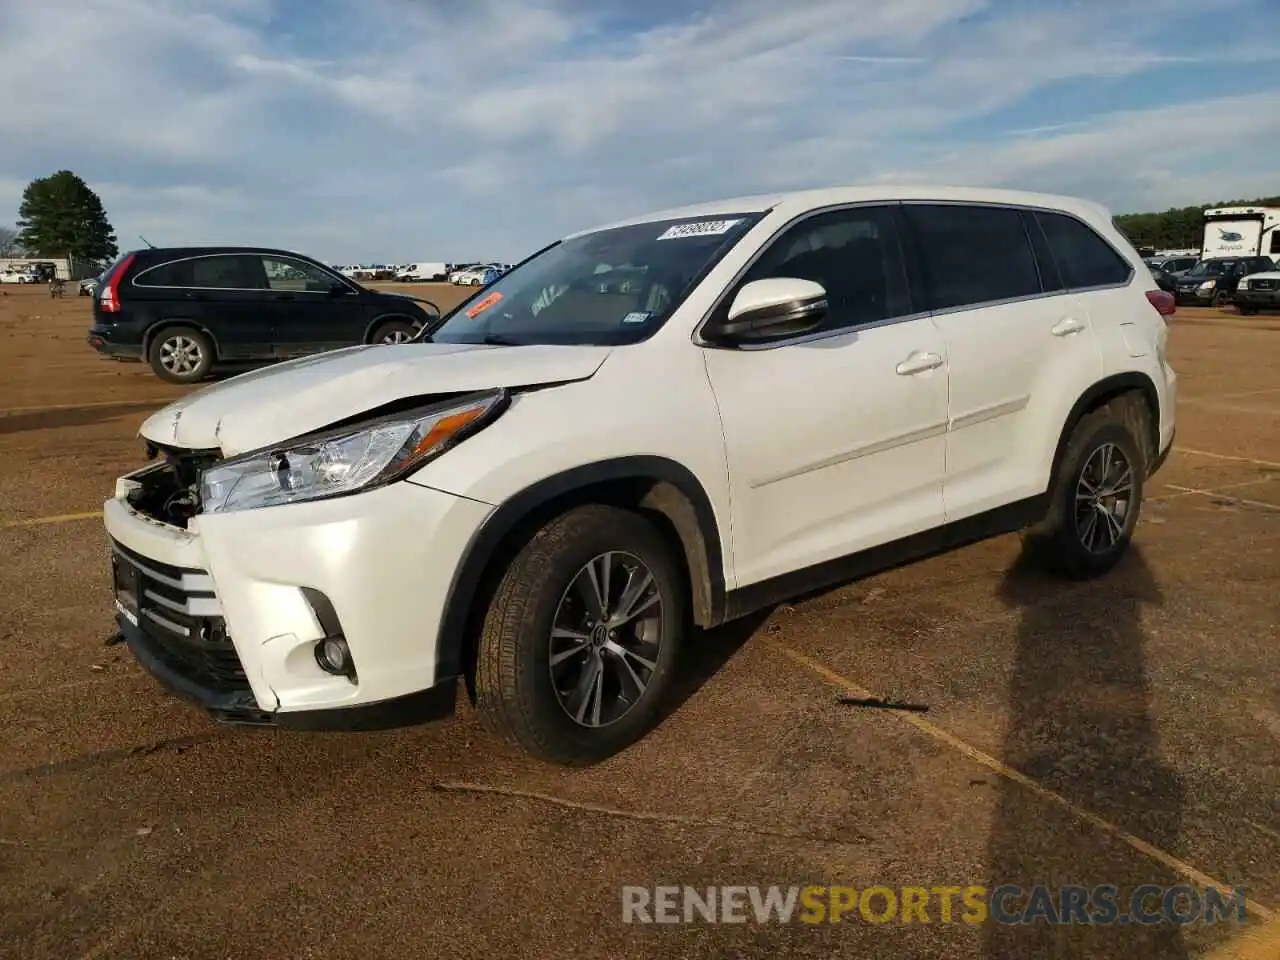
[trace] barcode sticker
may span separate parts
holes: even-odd
[[[741,221],[741,217],[736,219],[704,221],[675,225],[670,227],[659,236],[657,240],[665,240],[701,236],[710,236],[724,234]]]

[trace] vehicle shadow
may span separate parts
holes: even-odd
[[[1161,761],[1145,661],[1142,610],[1146,604],[1162,604],[1161,592],[1139,548],[1134,544],[1122,562],[1105,578],[1064,591],[1061,583],[1037,573],[1026,550],[1005,576],[1000,595],[1021,612],[1009,693],[1009,719],[1001,760],[1060,796],[1164,851],[1177,850],[1184,794],[1174,770]],[[994,902],[1002,885],[1022,888],[1005,902],[1016,915],[1025,907],[1033,886],[1045,884],[1059,922],[1001,923],[994,905],[984,931],[987,958],[1124,958],[1128,960],[1175,960],[1189,956],[1178,926],[1174,922],[1082,925],[1062,909],[1061,887],[1115,885],[1117,914],[1128,914],[1134,890],[1147,883],[1164,889],[1184,883],[1183,877],[1025,786],[1002,778],[987,846],[988,889]],[[1146,911],[1159,911],[1160,898],[1148,899]]]
[[[764,624],[773,612],[771,607],[709,630],[694,629],[680,653],[680,661],[657,722],[664,722],[676,712],[725,666]]]
[[[119,403],[107,405],[92,405],[26,412],[0,416],[0,436],[25,432],[93,425],[114,420],[130,414],[158,409],[170,401],[150,399],[135,401],[123,400]]]

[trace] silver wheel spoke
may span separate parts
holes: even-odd
[[[605,649],[616,656],[625,663],[632,659],[647,669],[651,671],[656,668],[656,662],[645,659],[638,654],[614,641],[608,641],[604,646]]]
[[[603,674],[602,663],[598,657],[593,657],[583,671],[578,683],[570,699],[571,708],[575,719],[580,723],[584,722],[589,711],[592,715],[593,722],[598,725],[599,721]]]
[[[1077,479],[1076,500],[1076,528],[1080,543],[1088,552],[1096,554],[1105,553],[1120,544],[1124,537],[1135,478],[1133,469],[1125,453],[1115,443],[1103,443],[1089,456]]]
[[[581,567],[565,589],[551,623],[548,654],[549,670],[554,694],[561,707],[575,723],[590,728],[605,727],[621,719],[644,698],[659,663],[663,636],[663,599],[652,571],[636,555],[617,550],[598,554]]]
[[[635,686],[637,699],[643,693],[647,686],[647,681],[641,678],[631,664],[628,658],[629,651],[611,642],[604,648],[614,654],[617,663],[621,664],[627,675]],[[654,664],[636,656],[638,661],[647,667],[652,674]]]
[[[1092,551],[1097,532],[1098,516],[1098,512],[1096,509],[1090,511],[1083,535],[1085,546]]]
[[[608,600],[606,589],[608,573],[612,555],[606,553],[603,558],[598,558],[590,563],[579,573],[574,582],[591,615],[598,621],[607,618]],[[596,566],[598,559],[604,559],[606,584],[602,586],[600,576]]]
[[[567,641],[569,646],[557,653],[553,653],[550,659],[550,663],[553,667],[576,655],[580,655],[588,646],[590,642],[590,635],[558,627],[552,630],[552,641]]]
[[[631,572],[628,582],[614,614],[609,621],[612,627],[620,626],[634,619],[659,600],[656,589],[651,593],[645,594],[654,583],[652,575],[648,570],[635,569]]]
[[[1103,511],[1107,522],[1107,532],[1109,540],[1108,546],[1114,546],[1120,539],[1123,532],[1123,522],[1110,511]]]
[[[1132,486],[1132,472],[1126,467],[1119,478],[1113,483],[1098,493],[1099,496],[1110,497],[1129,492]]]

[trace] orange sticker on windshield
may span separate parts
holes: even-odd
[[[475,319],[479,314],[488,309],[503,299],[503,294],[497,290],[484,297],[474,305],[466,310],[466,314],[469,319]]]

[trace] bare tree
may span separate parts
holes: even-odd
[[[13,257],[19,255],[20,251],[19,247],[17,243],[18,232],[15,228],[4,226],[0,226],[0,257]]]

